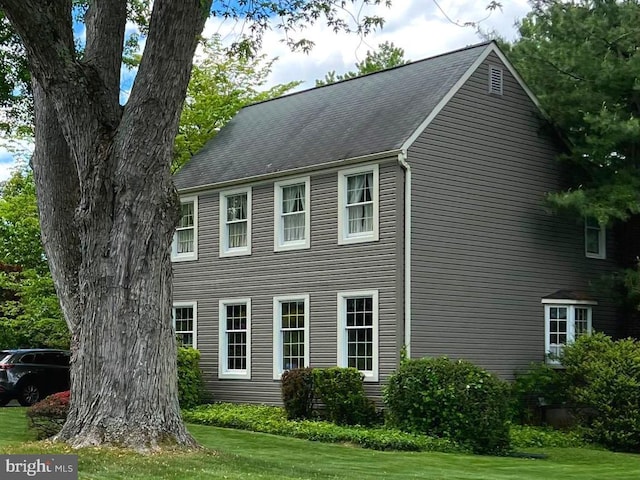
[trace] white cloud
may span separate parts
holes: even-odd
[[[353,34],[337,34],[320,21],[298,33],[297,36],[312,40],[316,45],[309,54],[291,51],[283,42],[283,32],[274,29],[265,33],[262,52],[271,58],[279,57],[268,80],[269,85],[302,79],[305,83],[299,88],[310,88],[329,71],[334,70],[339,73],[354,69],[354,64],[364,58],[368,50],[373,50],[382,42],[389,41],[405,50],[405,58],[415,61],[483,41],[476,33],[473,27],[462,27],[453,23],[477,22],[491,15],[480,24],[483,31],[495,31],[502,36],[511,39],[515,38],[516,31],[514,25],[516,20],[523,17],[530,9],[527,0],[513,0],[503,1],[503,10],[487,11],[488,0],[439,0],[440,11],[433,0],[395,0],[391,9],[380,6],[370,8],[366,13],[379,15],[385,18],[385,25],[383,29],[363,39]],[[236,39],[243,26],[239,23],[211,19],[207,25],[205,36],[217,32],[230,42]]]

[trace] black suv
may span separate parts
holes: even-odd
[[[62,391],[69,390],[70,379],[69,372],[69,366],[70,352],[65,350],[45,349],[0,350],[0,406],[6,405],[10,400],[15,398],[22,406],[30,406],[49,394]]]

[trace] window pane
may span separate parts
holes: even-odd
[[[346,299],[347,355],[347,365],[365,371],[371,371],[373,367],[373,301],[372,297]]]
[[[351,206],[347,206],[348,216],[348,233],[350,234],[368,232],[373,231],[373,203]]]
[[[178,226],[182,228],[186,227],[190,227],[194,226],[194,202],[185,203],[181,204],[181,216],[180,221]]]
[[[247,246],[247,222],[240,222],[238,223],[234,223],[228,224],[229,231],[228,248],[243,247]]]
[[[186,253],[194,251],[194,233],[193,229],[188,229],[184,230],[177,230],[177,253]]]
[[[280,303],[281,320],[282,364],[282,369],[287,370],[295,368],[300,368],[305,366],[305,334],[304,330],[305,322],[305,301],[289,301]]]
[[[286,243],[288,241],[305,240],[305,213],[296,213],[283,216],[283,239]]]
[[[586,249],[587,253],[599,254],[600,250],[600,230],[598,229],[587,228],[585,232],[586,238]]]
[[[182,345],[189,346],[193,346],[193,332],[194,328],[193,319],[193,307],[174,307],[173,312],[174,327],[178,341]]]
[[[305,211],[305,184],[293,185],[282,187],[282,212],[286,214],[287,213],[301,212]]]
[[[245,192],[244,194],[230,195],[226,197],[227,201],[227,222],[242,220],[247,220],[247,195]]]

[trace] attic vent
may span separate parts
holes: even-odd
[[[489,94],[503,95],[503,72],[502,68],[495,66],[489,66]]]

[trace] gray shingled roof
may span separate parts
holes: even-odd
[[[245,107],[174,176],[177,189],[192,188],[299,168],[376,153],[399,149],[487,47],[487,43],[478,45],[380,72],[317,88],[310,89]]]

